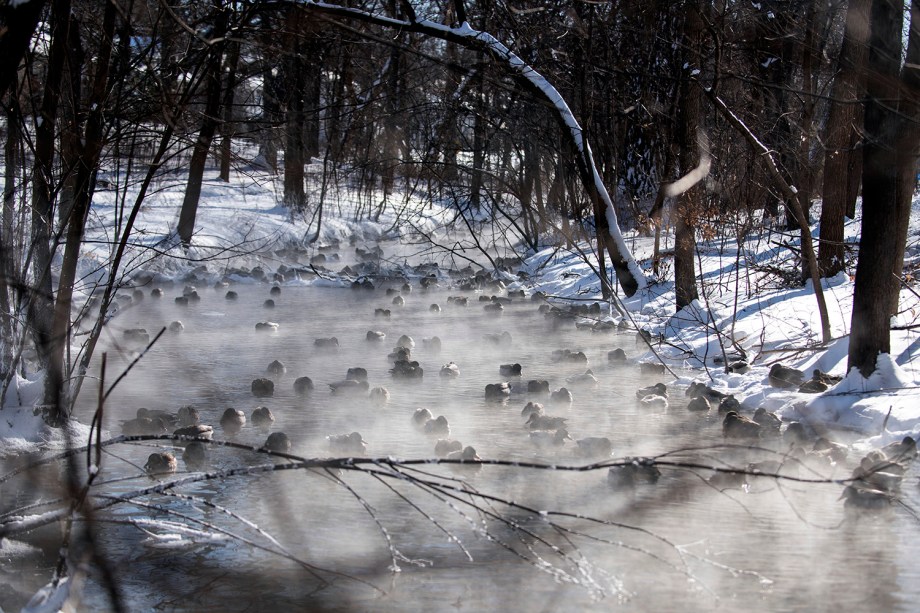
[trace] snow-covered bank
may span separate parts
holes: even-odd
[[[733,394],[749,411],[762,406],[787,418],[807,421],[816,427],[851,430],[863,445],[878,445],[907,435],[920,435],[920,363],[914,360],[920,346],[919,334],[909,328],[920,311],[920,300],[910,289],[903,290],[898,330],[892,332],[892,356],[881,359],[879,372],[868,380],[845,372],[853,283],[845,273],[824,281],[835,341],[826,347],[818,346],[821,328],[811,287],[782,287],[767,267],[792,269],[794,257],[765,231],[748,237],[742,244],[720,237],[699,244],[700,299],[675,315],[673,283],[668,279],[653,283],[611,310],[611,320],[619,324],[623,310],[630,326],[650,331],[655,339],[655,352],[633,356],[633,362],[662,358],[671,365],[693,369],[718,390]],[[180,175],[161,185],[141,209],[125,262],[126,281],[152,277],[159,280],[214,282],[228,277],[237,282],[255,282],[262,277],[250,273],[258,266],[269,280],[277,272],[286,284],[347,284],[358,275],[332,258],[326,263],[327,275],[289,273],[294,259],[301,264],[321,254],[321,247],[340,243],[342,254],[386,239],[393,254],[385,265],[413,275],[404,263],[428,258],[459,267],[469,262],[421,240],[454,246],[463,224],[454,219],[454,209],[402,196],[373,215],[369,204],[346,190],[326,193],[321,226],[312,211],[302,218],[293,218],[288,210],[278,205],[280,178],[250,170],[226,184],[208,175],[202,193],[193,245],[187,252],[177,244],[174,233],[185,186]],[[592,270],[590,245],[577,250],[549,248],[527,255],[521,267],[523,280],[504,272],[512,287],[562,298],[599,299],[600,286]],[[89,292],[89,281],[100,278],[114,250],[112,238],[120,216],[118,193],[103,191],[97,195],[88,230],[86,251],[80,265],[83,297]],[[0,430],[1,439],[39,440],[46,435],[36,426],[29,399],[33,382],[22,380],[8,395]],[[809,373],[816,368],[846,379],[823,394],[806,394],[770,386],[768,372],[776,361]],[[730,358],[741,355],[751,364],[750,372],[726,374],[722,365],[723,351]],[[647,264],[651,255],[651,239],[626,236],[638,260]],[[847,237],[855,239],[859,220],[848,223]],[[919,229],[914,216],[910,244],[916,243]],[[314,189],[307,200],[315,205],[321,195]],[[443,282],[451,282],[442,264]],[[685,377],[676,383],[687,385],[692,380]]]
[[[88,426],[71,420],[64,429],[48,427],[42,418],[39,406],[44,381],[41,373],[37,373],[27,379],[16,375],[10,385],[5,405],[0,413],[0,456],[32,452],[38,446],[51,449],[62,449],[76,441],[86,441],[89,434]]]
[[[853,279],[844,273],[822,280],[834,339],[827,347],[820,344],[821,325],[812,287],[778,287],[761,264],[771,261],[774,268],[794,269],[793,254],[762,235],[755,235],[739,246],[720,238],[698,244],[700,299],[676,314],[673,281],[656,283],[620,303],[631,323],[652,333],[656,349],[634,359],[642,361],[664,358],[669,364],[699,370],[697,379],[734,396],[750,411],[762,406],[786,419],[806,421],[819,431],[833,430],[859,447],[877,447],[906,436],[920,436],[920,330],[911,329],[920,314],[920,297],[910,288],[902,289],[899,316],[892,319],[891,356],[880,356],[878,371],[867,380],[857,372],[846,373]],[[528,260],[529,269],[543,271],[534,288],[561,296],[599,295],[588,266],[577,257],[560,257],[547,250]],[[775,362],[804,371],[806,380],[816,368],[845,379],[822,394],[811,394],[770,386],[768,373]],[[908,243],[908,263],[915,259],[920,231],[920,199],[914,199]],[[742,356],[751,366],[749,373],[724,373],[723,349],[729,360]],[[648,262],[651,255],[650,241],[635,241],[636,258]],[[858,240],[859,218],[848,223],[846,231],[847,240]],[[681,379],[676,383],[688,385],[692,379]]]

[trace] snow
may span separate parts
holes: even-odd
[[[750,411],[762,406],[788,419],[802,420],[821,432],[838,432],[858,448],[875,448],[904,437],[920,435],[920,362],[914,359],[920,347],[918,332],[908,329],[891,331],[892,355],[879,355],[878,370],[866,380],[857,371],[846,373],[853,282],[845,272],[822,280],[834,341],[820,347],[820,321],[812,286],[770,289],[757,286],[764,281],[746,265],[781,254],[766,236],[751,235],[742,246],[719,239],[699,243],[700,298],[675,314],[673,281],[656,282],[621,303],[638,326],[665,337],[667,342],[656,346],[656,352],[672,366],[696,369],[698,376],[681,378],[677,383],[687,385],[694,379],[704,381],[718,390],[733,394]],[[542,270],[536,288],[554,295],[586,297],[600,294],[589,265],[576,256],[547,248],[528,259],[528,271]],[[778,362],[803,370],[807,377],[815,369],[846,378],[823,394],[807,394],[770,387],[767,375],[772,364]],[[892,323],[904,328],[914,324],[920,311],[920,299],[907,289],[901,293],[900,314]],[[726,373],[720,363],[723,345],[730,356],[743,349],[753,368],[746,374]],[[634,255],[640,262],[651,254],[647,240],[633,238]],[[917,243],[919,198],[914,201],[909,246]],[[847,223],[846,234],[850,241],[858,237],[859,219]],[[637,360],[655,360],[650,351]],[[910,246],[908,260],[917,256]]]
[[[70,596],[70,590],[71,584],[68,577],[63,577],[57,583],[57,585],[50,583],[37,592],[22,610],[22,613],[55,613],[61,610]]]
[[[47,427],[42,419],[40,409],[35,408],[39,401],[44,383],[42,374],[36,374],[28,378],[15,375],[6,396],[6,404],[0,412],[0,456],[9,455],[33,451],[37,445],[48,448],[62,448],[66,446],[66,434],[78,440],[85,440],[89,430],[87,426],[74,422],[68,423],[67,432]]]
[[[458,28],[452,28],[433,21],[423,20],[417,23],[423,27],[481,41],[496,55],[504,59],[510,67],[536,87],[553,106],[572,136],[575,145],[585,161],[591,174],[598,195],[605,209],[605,214],[609,227],[609,233],[640,289],[646,287],[646,277],[626,246],[625,240],[620,230],[615,206],[597,168],[590,145],[584,138],[583,130],[561,93],[542,75],[489,33],[472,29],[466,21]]]
[[[133,524],[144,532],[148,536],[142,543],[152,548],[171,549],[181,549],[202,544],[217,544],[228,540],[228,535],[205,529],[195,529],[181,522],[136,517],[131,520]]]
[[[673,282],[668,276],[651,282],[630,298],[619,298],[608,310],[608,317],[618,322],[625,310],[630,324],[668,338],[654,349],[671,366],[695,369],[674,383],[687,386],[694,378],[735,396],[748,411],[762,406],[788,419],[804,420],[816,428],[845,431],[857,445],[872,447],[904,436],[920,434],[920,361],[913,359],[920,347],[920,333],[909,328],[920,314],[920,298],[906,288],[902,293],[899,330],[892,331],[892,355],[880,356],[878,371],[866,381],[857,373],[846,373],[847,337],[850,323],[853,282],[845,272],[823,281],[835,341],[820,347],[820,323],[812,286],[780,287],[751,266],[769,259],[776,266],[794,267],[791,251],[778,247],[770,229],[753,233],[740,245],[730,236],[699,242],[700,298],[676,314]],[[166,177],[149,196],[136,221],[136,233],[124,259],[128,268],[181,283],[192,273],[215,281],[225,274],[228,264],[221,258],[205,264],[205,258],[234,251],[246,253],[234,256],[233,265],[275,270],[282,261],[276,251],[289,247],[311,252],[316,246],[356,238],[360,242],[394,239],[411,227],[445,244],[453,244],[448,227],[455,214],[449,203],[434,204],[396,193],[400,206],[388,206],[377,219],[356,215],[356,195],[346,189],[327,193],[323,221],[316,244],[308,244],[317,227],[309,218],[292,220],[290,212],[279,204],[281,178],[252,163],[235,174],[229,183],[218,181],[214,170],[205,178],[193,241],[187,253],[177,242],[174,231],[183,196],[184,177],[180,169]],[[571,250],[553,245],[527,255],[522,269],[532,276],[526,283],[511,277],[511,287],[558,296],[600,299],[600,285],[592,269],[596,264],[593,245],[583,244]],[[41,377],[15,378],[0,416],[0,450],[14,454],[36,446],[60,446],[65,440],[60,431],[45,427],[33,408],[41,389]],[[117,189],[97,192],[78,276],[89,282],[105,278],[106,264],[114,250],[111,240],[119,213]],[[847,378],[824,394],[806,394],[769,387],[767,372],[776,361],[811,373],[814,368]],[[629,233],[622,237],[639,261],[648,266],[652,240]],[[723,346],[730,359],[743,351],[752,369],[746,374],[724,373]],[[916,215],[912,218],[907,260],[920,259],[917,246],[920,227]],[[334,277],[287,281],[299,285],[345,285],[350,279]],[[847,223],[847,240],[858,237],[859,219]],[[71,435],[86,436],[86,425],[72,424]],[[316,203],[319,196],[317,187],[308,192],[309,203]],[[639,361],[656,360],[650,352],[633,359]],[[239,154],[254,160],[257,152],[240,150]],[[236,282],[253,283],[252,277],[237,275]],[[81,285],[75,296],[85,296],[91,289]],[[319,173],[322,165],[315,161],[310,170]],[[666,249],[674,238],[663,237]]]

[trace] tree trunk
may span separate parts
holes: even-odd
[[[304,20],[302,11],[297,7],[292,7],[288,12],[286,32],[290,39],[288,50],[289,55],[285,62],[286,109],[284,125],[285,129],[283,203],[294,212],[302,212],[306,204],[305,186],[304,115],[304,99],[306,84],[304,65],[302,33]]]
[[[85,133],[78,133],[69,137],[77,143],[79,155],[75,158],[73,204],[68,216],[65,245],[54,312],[53,337],[58,341],[54,347],[54,362],[65,365],[64,354],[69,341],[71,326],[72,299],[79,255],[94,188],[95,177],[103,144],[104,120],[114,37],[117,9],[113,3],[107,3],[104,10],[103,23],[99,47],[95,55],[95,71],[90,99],[87,106],[90,110],[87,120]],[[74,103],[79,105],[80,101],[75,98]],[[77,129],[77,124],[71,127]]]
[[[855,204],[861,168],[852,162],[858,154],[855,146],[859,139],[858,119],[859,101],[862,95],[866,56],[866,45],[868,34],[868,13],[871,0],[850,0],[847,10],[845,31],[839,57],[838,73],[833,83],[825,140],[826,145],[818,262],[822,276],[833,276],[844,270],[845,262],[844,237],[844,218]]]
[[[192,156],[189,163],[189,174],[177,229],[178,236],[185,247],[189,247],[193,235],[206,164],[220,114],[222,65],[222,58],[228,22],[228,11],[222,8],[219,1],[215,1],[213,5],[216,13],[214,36],[217,42],[212,42],[208,54],[206,70],[206,102],[200,130],[194,146]]]
[[[900,281],[902,274],[908,233],[912,199],[917,183],[917,149],[920,142],[920,84],[920,0],[912,0],[910,11],[910,26],[906,58],[906,63],[902,70],[902,89],[898,109],[901,128],[898,132],[899,140],[897,146],[899,183],[898,188],[898,198],[893,277],[899,281],[893,285],[890,303],[890,315],[896,315],[899,309]]]
[[[262,124],[258,137],[260,158],[266,163],[272,173],[277,173],[278,167],[276,128],[281,123],[280,102],[281,95],[280,84],[283,80],[283,75],[274,74],[274,69],[277,65],[273,58],[266,57],[268,53],[267,50],[261,59],[260,68],[263,84],[262,109]],[[276,31],[268,27],[260,31],[263,48],[271,49],[272,37],[276,36]],[[268,25],[275,25],[270,21]]]
[[[225,182],[229,182],[232,153],[232,137],[234,133],[234,100],[237,82],[237,75],[240,51],[240,41],[233,40],[228,44],[227,57],[225,64],[227,70],[226,81],[224,85],[223,110],[223,119],[220,130],[221,137],[220,150],[220,166],[219,179]]]
[[[305,114],[304,131],[304,147],[308,164],[312,157],[318,157],[320,152],[321,114],[322,101],[321,96],[322,88],[323,58],[325,46],[324,41],[316,40],[316,34],[311,32],[309,35],[311,39],[307,46],[307,56],[309,60],[306,64],[306,79],[304,93],[304,110]]]
[[[540,193],[539,152],[532,142],[528,141],[524,143],[522,152],[520,188],[522,212],[524,219],[525,235],[523,239],[528,246],[536,252],[539,241],[541,216],[539,210],[543,205],[536,200],[542,199]]]
[[[61,395],[63,380],[63,364],[54,361],[54,344],[64,340],[52,337],[54,302],[52,283],[52,242],[54,217],[53,182],[54,138],[60,98],[60,89],[68,45],[67,41],[71,8],[70,0],[55,0],[52,4],[51,31],[51,46],[40,114],[35,136],[32,206],[32,254],[33,286],[27,316],[41,367],[45,373],[42,407],[42,417],[51,426],[61,426],[66,416],[62,411]]]
[[[401,75],[402,53],[400,44],[395,44],[390,47],[385,82],[383,106],[384,116],[382,120],[383,128],[380,173],[383,192],[383,201],[378,207],[375,217],[379,216],[393,191],[400,153],[399,141],[401,137],[400,115],[402,106]],[[398,19],[402,17],[395,0],[387,0],[388,11],[393,17]],[[400,42],[404,37],[400,36]]]
[[[481,206],[481,194],[483,179],[482,173],[485,157],[485,120],[483,116],[484,108],[484,80],[482,71],[477,71],[475,77],[476,81],[473,90],[473,114],[472,165],[470,181],[470,203],[473,210],[478,211]],[[482,61],[481,54],[478,59]]]
[[[699,2],[688,2],[684,28],[684,44],[688,54],[686,67],[682,69],[678,110],[678,163],[682,176],[689,173],[700,163],[698,132],[701,126],[701,96],[698,85],[692,77],[692,72],[700,67],[699,49],[703,24],[701,19]],[[695,222],[702,207],[702,187],[698,182],[678,196],[675,208],[675,230],[674,263],[676,306],[678,311],[698,298],[696,283],[695,262],[696,245],[695,238]]]
[[[656,198],[648,214],[649,223],[652,223],[654,234],[654,241],[652,261],[653,271],[655,275],[659,275],[660,262],[661,258],[660,253],[660,241],[663,219],[663,211],[668,184],[671,180],[674,169],[675,157],[672,145],[665,148],[664,168],[659,178],[659,186],[656,193]]]
[[[4,105],[7,129],[6,138],[4,142],[4,184],[2,210],[2,226],[0,226],[0,376],[4,382],[14,367],[13,360],[13,337],[14,326],[12,304],[18,304],[18,300],[14,299],[12,291],[20,285],[16,262],[16,247],[13,240],[13,218],[16,207],[16,195],[19,184],[17,180],[17,173],[22,162],[20,154],[21,138],[21,113],[15,97],[15,88],[12,89],[9,103]]]
[[[459,105],[458,95],[461,91],[461,88],[466,89],[466,85],[457,75],[456,71],[448,71],[445,77],[441,97],[447,107],[445,118],[440,122],[438,136],[438,146],[443,157],[443,168],[440,173],[442,183],[452,186],[456,184],[459,178],[458,169],[458,157],[460,149],[460,137],[456,119],[459,113]],[[456,64],[459,60],[456,45],[447,45],[445,51],[445,60],[450,64]],[[450,23],[450,16],[445,16],[444,23]],[[450,12],[445,6],[445,13]]]
[[[16,81],[20,62],[28,50],[47,1],[32,0],[27,2],[5,2],[0,5],[0,58],[4,58],[0,62],[0,92],[7,92]]]
[[[810,0],[806,13],[805,31],[801,62],[803,95],[801,103],[802,107],[799,121],[797,139],[798,146],[795,152],[795,167],[794,183],[799,189],[797,201],[805,222],[799,224],[800,244],[804,246],[806,242],[811,242],[811,221],[810,214],[815,181],[816,165],[811,159],[811,154],[813,139],[813,127],[817,98],[816,94],[817,86],[815,76],[821,69],[819,50],[824,45],[819,41],[818,24],[824,11],[819,11],[818,3],[823,0]],[[804,285],[810,276],[810,265],[807,257],[801,256],[801,280]]]
[[[897,260],[896,233],[902,202],[899,197],[898,146],[907,145],[898,139],[902,126],[894,103],[899,97],[901,42],[901,29],[903,21],[903,3],[899,0],[874,0],[870,14],[870,32],[868,56],[867,97],[865,116],[865,143],[863,159],[863,209],[859,255],[856,272],[848,361],[848,369],[855,367],[867,378],[875,369],[879,353],[890,353],[890,316],[891,297],[899,282],[892,274]]]
[[[75,194],[77,190],[77,168],[79,161],[81,147],[80,136],[82,129],[83,118],[80,112],[80,104],[82,97],[82,87],[84,54],[81,43],[79,27],[75,20],[70,20],[68,38],[69,47],[61,93],[61,125],[60,148],[63,169],[57,209],[59,224],[63,229],[74,205]]]

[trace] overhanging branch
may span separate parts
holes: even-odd
[[[565,137],[574,152],[580,178],[595,207],[595,216],[619,283],[626,295],[630,296],[646,285],[645,276],[629,250],[620,230],[614,205],[597,169],[590,146],[579,123],[559,91],[532,67],[489,33],[475,30],[464,20],[459,27],[452,27],[428,20],[409,19],[403,20],[324,2],[307,1],[299,4],[306,10],[396,30],[416,33],[446,41],[483,54],[495,60],[509,71],[525,88],[552,105]]]

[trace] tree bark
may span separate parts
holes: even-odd
[[[540,175],[540,153],[536,146],[529,140],[523,144],[521,165],[520,198],[524,220],[525,232],[523,238],[528,247],[535,251],[538,249],[543,211],[541,180]]]
[[[686,67],[681,69],[680,91],[678,112],[678,162],[681,174],[686,175],[699,165],[700,158],[697,134],[701,126],[702,108],[698,82],[692,76],[692,71],[701,69],[699,49],[703,24],[700,13],[701,6],[698,1],[687,2],[684,30],[684,47],[688,53]],[[698,182],[678,196],[674,210],[676,219],[675,224],[674,264],[676,307],[678,311],[698,298],[696,282],[695,263],[696,244],[695,239],[695,221],[699,216],[702,205],[702,186]]]
[[[77,189],[77,169],[81,148],[80,136],[84,119],[80,113],[81,108],[84,52],[81,45],[79,24],[72,18],[69,25],[68,42],[69,46],[65,68],[65,74],[62,81],[60,154],[62,166],[62,175],[57,208],[59,226],[64,227],[73,207]]]
[[[311,30],[307,47],[307,57],[311,60],[306,63],[306,79],[304,95],[304,111],[305,115],[304,132],[304,146],[307,162],[313,157],[318,157],[320,152],[321,115],[322,101],[322,80],[326,42],[318,38],[318,34]]]
[[[2,226],[0,226],[0,377],[4,382],[14,367],[12,346],[14,326],[12,304],[18,304],[19,300],[13,297],[20,294],[16,258],[16,246],[13,239],[13,218],[16,205],[16,195],[19,184],[17,173],[22,162],[20,154],[21,138],[21,112],[15,96],[15,91],[11,91],[9,103],[4,105],[7,129],[6,138],[4,142],[4,184],[2,210]]]
[[[905,66],[902,69],[901,97],[898,108],[901,127],[898,131],[899,140],[896,150],[898,157],[898,197],[893,276],[899,281],[893,285],[890,302],[890,314],[895,315],[899,311],[900,279],[903,273],[904,256],[906,248],[912,199],[917,183],[917,174],[918,144],[920,144],[920,0],[912,0],[910,11],[910,26]]]
[[[227,57],[225,64],[227,71],[222,105],[223,118],[220,128],[221,139],[220,148],[220,164],[219,179],[229,183],[232,154],[232,139],[234,132],[234,101],[237,84],[237,78],[240,50],[240,41],[233,40],[228,44]]]
[[[860,99],[865,86],[864,78],[868,32],[868,13],[871,0],[850,0],[847,8],[844,37],[839,56],[837,75],[833,82],[829,117],[826,126],[823,195],[820,228],[818,263],[822,276],[833,276],[844,270],[845,262],[844,237],[844,218],[855,205],[862,165],[853,163],[861,153],[856,147],[859,140]]]
[[[261,46],[266,50],[260,59],[260,70],[263,82],[263,91],[261,117],[262,123],[258,137],[259,145],[259,155],[268,166],[272,173],[277,173],[278,167],[276,128],[281,122],[280,104],[282,75],[275,74],[276,61],[269,56],[273,38],[277,32],[271,27],[276,24],[271,20],[267,20],[260,32]]]
[[[60,426],[63,422],[61,395],[63,380],[63,364],[54,361],[54,343],[64,341],[53,337],[53,322],[54,300],[52,282],[52,245],[54,213],[53,172],[55,128],[61,96],[60,91],[67,51],[71,3],[67,0],[55,0],[52,4],[51,31],[51,46],[38,125],[35,134],[32,210],[32,256],[33,286],[28,309],[28,323],[35,343],[40,365],[45,374],[42,404],[42,417],[49,425]]]
[[[27,51],[47,1],[32,0],[28,2],[4,2],[0,7],[0,70],[0,92],[7,92],[16,81],[20,63]]]
[[[814,139],[813,123],[818,99],[816,95],[817,87],[816,74],[820,72],[821,64],[820,49],[824,47],[818,29],[818,23],[823,18],[824,10],[818,7],[823,0],[810,0],[806,13],[805,29],[801,60],[802,82],[801,88],[803,92],[797,138],[798,147],[795,151],[795,167],[794,183],[798,189],[798,207],[804,217],[805,225],[799,223],[800,245],[811,241],[811,220],[810,215],[815,181],[816,165],[811,159],[812,144]],[[802,255],[800,265],[802,284],[806,283],[810,275],[808,258]],[[793,212],[794,217],[798,218],[798,213]],[[806,240],[805,233],[810,234]]]
[[[485,160],[485,120],[483,116],[485,106],[484,101],[484,81],[482,71],[477,71],[475,77],[476,81],[473,90],[473,114],[472,165],[470,181],[470,205],[475,211],[479,211],[481,207],[481,193],[483,182],[483,168]]]
[[[79,255],[94,188],[95,178],[103,145],[104,121],[116,20],[118,11],[113,3],[105,3],[100,45],[95,55],[95,72],[88,106],[89,110],[85,131],[69,136],[76,144],[78,154],[74,162],[73,205],[67,217],[65,246],[62,262],[54,311],[53,338],[57,341],[53,347],[55,363],[65,364],[64,356],[69,340],[71,324],[72,299]],[[65,406],[68,410],[71,403],[66,402]],[[71,128],[77,130],[78,126],[74,124]],[[78,99],[73,102],[79,106]]]
[[[194,232],[198,206],[202,189],[204,171],[206,166],[209,152],[218,123],[220,112],[222,71],[221,70],[223,52],[226,42],[225,36],[228,25],[228,9],[222,8],[220,0],[215,0],[212,5],[216,13],[214,40],[209,45],[206,73],[206,102],[199,133],[193,148],[192,156],[189,162],[189,174],[177,228],[177,232],[183,246],[189,247]]]
[[[663,219],[663,211],[666,197],[667,185],[670,181],[674,170],[675,158],[673,146],[668,146],[665,150],[664,166],[659,179],[659,186],[656,193],[656,198],[648,214],[648,219],[654,233],[654,241],[652,261],[653,272],[656,276],[659,272],[661,258],[660,251],[660,242]]]
[[[379,205],[374,218],[378,218],[392,193],[399,164],[400,152],[399,141],[402,136],[400,128],[400,115],[403,104],[402,99],[401,76],[402,68],[402,52],[401,45],[395,44],[389,48],[389,60],[386,65],[385,84],[383,106],[384,116],[382,120],[383,128],[381,157],[382,165],[380,172],[383,192],[383,201]],[[397,6],[396,0],[388,0],[387,5],[389,13],[396,19],[402,19],[401,11]],[[404,37],[400,36],[401,43]]]
[[[903,6],[901,0],[874,0],[870,14],[870,32],[868,56],[867,97],[865,116],[865,143],[863,159],[863,209],[859,255],[856,271],[848,360],[848,369],[856,368],[867,378],[876,368],[878,354],[890,352],[890,315],[891,297],[899,282],[892,274],[897,260],[893,228],[897,228],[901,201],[899,193],[898,147],[908,143],[899,142],[899,131],[902,127],[894,103],[899,96],[901,41],[901,26],[903,22]]]
[[[306,84],[302,35],[305,18],[299,7],[293,6],[289,10],[286,22],[286,35],[290,37],[284,73],[286,82],[286,108],[284,124],[285,128],[283,203],[293,211],[302,212],[306,204],[305,179],[304,122],[305,124],[304,99]]]

